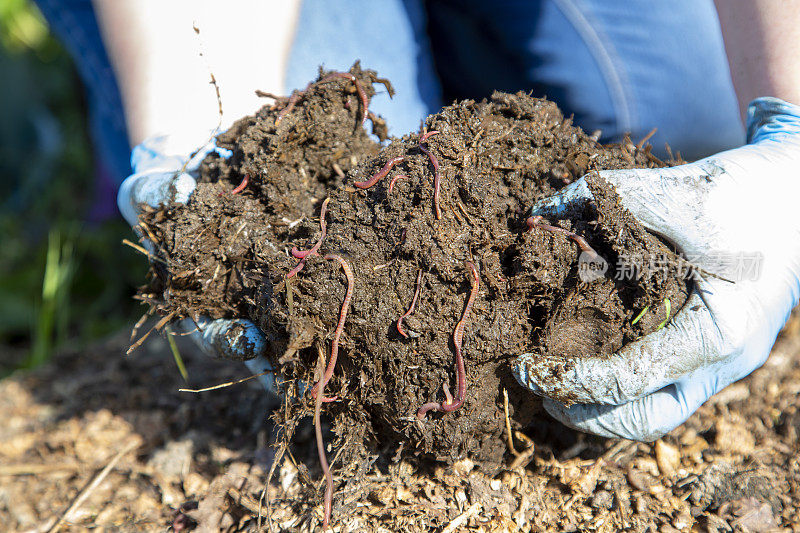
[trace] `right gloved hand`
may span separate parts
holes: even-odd
[[[122,215],[134,229],[138,226],[138,218],[141,213],[140,205],[145,204],[155,208],[171,202],[187,203],[196,186],[195,176],[200,164],[208,153],[215,151],[224,156],[228,155],[211,141],[191,156],[174,154],[170,147],[170,137],[151,137],[132,150],[131,163],[134,173],[123,182],[118,193],[117,202]],[[204,353],[212,357],[244,361],[251,371],[259,373],[272,369],[265,356],[266,340],[255,324],[245,319],[215,319],[201,318],[196,325],[192,320],[182,320],[177,327],[183,331],[192,332],[191,336]],[[259,378],[269,393],[276,393],[275,378],[271,372]]]
[[[711,395],[763,365],[781,327],[800,298],[800,223],[795,205],[800,194],[798,167],[800,163],[800,107],[774,98],[758,98],[750,104],[748,120],[748,145],[721,153],[696,162],[669,168],[600,171],[599,175],[615,187],[625,208],[651,231],[664,237],[699,267],[720,276],[697,275],[694,279],[694,290],[680,312],[666,326],[627,345],[609,357],[565,358],[531,353],[518,356],[513,369],[519,383],[544,399],[544,408],[557,419],[576,429],[604,436],[653,441],[685,421]],[[533,215],[557,218],[593,198],[584,177],[534,206]]]

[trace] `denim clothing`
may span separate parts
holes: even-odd
[[[36,0],[37,5],[49,24],[51,30],[69,52],[87,91],[88,120],[100,176],[109,176],[116,188],[131,172],[130,158],[131,148],[127,134],[125,118],[120,95],[113,70],[108,59],[94,12],[91,0]],[[101,182],[100,189],[105,188]]]
[[[387,118],[393,136],[417,130],[423,117],[456,98],[484,98],[495,89],[510,91],[524,90],[552,99],[586,131],[600,130],[604,141],[618,140],[628,131],[635,142],[655,127],[659,129],[651,139],[656,155],[664,155],[664,142],[690,160],[743,144],[744,135],[712,0],[433,0],[304,0],[289,61],[286,92],[303,86],[316,75],[320,64],[327,69],[347,70],[357,58],[392,81],[398,93],[391,101],[385,93],[375,96],[370,109]],[[100,36],[90,0],[36,0],[40,8],[75,60],[89,93],[92,132],[100,158],[108,162],[118,184],[130,173],[130,155],[119,94]]]

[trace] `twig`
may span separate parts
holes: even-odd
[[[515,448],[513,441],[511,423],[510,425],[509,403],[509,399],[507,391],[504,387],[503,389],[504,408],[505,420],[505,424],[506,428],[508,445],[509,451],[515,456],[519,457],[519,452]]]
[[[72,515],[86,500],[90,495],[103,481],[114,468],[124,455],[139,447],[140,441],[136,440],[131,442],[113,457],[110,461],[77,496],[69,507],[60,517],[51,528],[47,529],[47,533],[53,533],[57,531],[63,523],[69,521]]]
[[[227,494],[234,502],[243,507],[252,513],[259,513],[259,502],[253,498],[232,487],[227,490]]]
[[[442,531],[442,533],[452,533],[455,531],[460,529],[466,522],[480,511],[481,507],[480,502],[474,503],[462,513],[450,522]]]
[[[273,370],[266,370],[266,371],[243,378],[238,380],[232,381],[217,385],[205,388],[199,389],[183,389],[185,388],[178,389],[179,392],[200,393],[219,389],[238,384],[263,376],[269,373],[273,373]]]
[[[0,465],[0,476],[42,475],[54,472],[81,470],[83,466],[79,464],[61,463],[63,464],[29,464],[7,465]]]
[[[655,127],[647,134],[637,143],[636,147],[638,150],[642,150],[646,142],[657,132],[658,129],[659,128]]]
[[[140,317],[134,325],[131,331],[131,335],[129,341],[129,342],[133,342],[134,338],[137,336],[138,331],[145,322],[154,312],[156,308],[154,306],[150,306],[146,312]]]
[[[529,463],[536,449],[534,442],[526,435],[520,431],[515,431],[514,434],[518,440],[526,444],[527,447],[513,460],[509,467],[512,470],[516,469]]]
[[[122,243],[145,255],[150,259],[161,263],[167,265],[168,263],[163,259],[153,254],[141,246],[132,242],[127,239],[122,239]]]

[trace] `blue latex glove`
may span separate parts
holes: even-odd
[[[544,398],[544,407],[553,417],[574,428],[599,435],[647,441],[655,440],[684,422],[709,397],[736,380],[747,375],[764,363],[777,335],[800,296],[800,217],[796,206],[800,198],[800,108],[775,98],[758,98],[748,108],[748,145],[692,163],[672,168],[605,171],[599,173],[617,189],[623,204],[646,228],[668,239],[686,256],[708,270],[736,282],[705,276],[696,279],[695,289],[682,309],[667,326],[622,348],[609,358],[582,358],[566,361],[562,358],[525,354],[516,359],[513,370],[518,382]],[[592,198],[584,177],[556,195],[536,205],[532,214],[556,219],[574,204]],[[730,266],[737,267],[737,261],[757,259],[761,253],[759,273],[720,269],[719,260],[731,259]],[[569,406],[552,399],[566,393],[577,403]]]
[[[134,173],[125,180],[120,188],[117,199],[119,209],[123,216],[135,229],[138,225],[139,205],[146,204],[152,207],[158,207],[171,201],[186,203],[197,185],[194,176],[207,154],[215,150],[223,156],[230,156],[228,152],[218,148],[212,141],[190,157],[171,154],[169,136],[148,139],[132,150],[131,163]],[[178,327],[184,331],[191,331],[191,337],[208,356],[243,361],[256,374],[272,369],[264,355],[266,348],[266,339],[254,323],[245,319],[224,319],[212,320],[202,317],[197,324],[190,320],[183,320]],[[260,377],[261,381],[269,392],[276,392],[274,375],[270,373]]]

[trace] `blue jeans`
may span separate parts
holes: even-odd
[[[373,109],[387,118],[392,133],[398,136],[417,129],[423,117],[457,98],[486,98],[495,89],[513,92],[522,90],[554,100],[568,116],[573,114],[575,123],[590,132],[601,129],[603,141],[617,141],[628,131],[636,142],[656,126],[659,130],[650,140],[656,154],[663,155],[665,142],[691,160],[742,144],[745,138],[732,85],[713,0],[431,0],[351,1],[304,0],[289,66],[288,88],[300,88],[315,75],[319,64],[334,70],[348,69],[355,58],[393,81],[398,93],[391,102],[386,97],[374,99]]]
[[[113,71],[106,53],[92,6],[91,0],[36,0],[36,4],[49,23],[51,30],[62,43],[70,54],[87,91],[88,119],[90,132],[98,164],[111,178],[117,187],[131,173],[130,156],[131,148],[128,139],[125,118],[120,95]],[[115,210],[114,194],[107,194],[108,201],[114,202],[111,207]]]
[[[510,91],[525,90],[554,100],[577,124],[589,132],[600,130],[604,141],[618,140],[628,131],[635,142],[656,126],[659,130],[651,140],[656,154],[664,155],[664,142],[690,160],[743,144],[744,136],[712,0],[429,0],[304,0],[290,57],[286,90],[301,88],[316,75],[320,63],[328,69],[347,70],[356,58],[392,80],[398,92],[391,102],[385,94],[374,98],[370,108],[387,118],[394,136],[417,130],[423,117],[457,98],[484,98],[495,89]],[[75,58],[80,73],[89,90],[92,130],[101,156],[109,159],[118,183],[129,173],[129,154],[119,96],[89,0],[38,0],[39,6]]]

